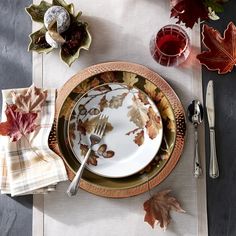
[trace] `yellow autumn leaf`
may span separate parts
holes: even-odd
[[[90,82],[88,79],[80,83],[73,91],[75,93],[79,93],[83,94],[87,92],[89,90],[99,85],[99,80],[97,78],[93,78],[92,82],[91,80]]]
[[[75,104],[75,101],[69,97],[68,96],[60,112],[60,117],[63,117],[64,116],[66,120],[68,120],[70,115],[71,111],[73,108]]]
[[[139,82],[138,81],[137,75],[133,73],[129,72],[123,72],[123,80],[125,84],[129,87],[133,87],[135,83]]]
[[[156,94],[156,87],[153,83],[146,79],[145,82],[144,88],[146,93],[153,99],[155,98]]]
[[[161,100],[159,104],[158,103],[158,108],[161,114],[161,116],[165,121],[168,117],[170,120],[174,120],[174,116],[173,111],[169,102],[165,96],[161,99]]]

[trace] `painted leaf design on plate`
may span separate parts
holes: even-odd
[[[129,72],[123,72],[123,80],[125,84],[129,87],[133,87],[135,83],[139,82],[138,81],[138,78],[136,74]]]
[[[84,115],[88,112],[87,111],[86,107],[82,104],[80,104],[78,108],[79,112],[79,115]]]
[[[97,160],[99,157],[100,156],[96,155],[96,153],[92,150],[90,154],[90,156],[88,160],[87,159],[87,164],[90,164],[96,166],[97,164]],[[84,156],[85,156],[89,149],[88,145],[82,144],[81,142],[80,147],[81,155]]]
[[[127,114],[130,119],[137,127],[142,128],[144,127],[146,123],[149,119],[147,113],[147,109],[141,101],[135,97],[133,97],[133,102],[132,106],[129,107],[129,111],[128,114]]]
[[[76,139],[75,131],[76,127],[75,121],[73,124],[72,122],[69,126],[69,137],[74,140]],[[73,145],[73,141],[71,144]]]
[[[175,132],[176,129],[175,122],[174,120],[168,120],[167,128],[172,132]]]
[[[0,124],[0,135],[7,136],[9,136],[11,141],[14,142],[19,140],[23,137],[32,132],[38,127],[35,123],[35,121],[37,117],[37,113],[30,112],[28,113],[24,113],[20,111],[17,110],[17,106],[15,105],[7,105],[5,112],[7,120],[8,121],[2,122]]]
[[[100,112],[100,110],[96,108],[92,108],[87,112],[91,115],[98,115]]]
[[[86,130],[87,132],[86,128],[86,126],[85,122],[83,122],[80,118],[77,123],[77,131],[79,131],[82,135],[86,135]]]
[[[156,138],[162,126],[161,125],[161,120],[160,116],[156,114],[152,107],[151,106],[148,108],[148,112],[147,114],[149,118],[149,120],[147,122],[145,127],[146,127],[149,138],[152,139]]]
[[[83,126],[85,129],[87,133],[92,133],[96,126],[99,116],[95,116],[90,119],[86,119],[83,123]],[[106,126],[105,133],[112,131],[113,127],[111,123],[109,121]]]
[[[166,120],[168,117],[170,120],[174,120],[175,119],[174,116],[172,109],[169,103],[169,102],[165,96],[163,96],[158,105],[158,108],[161,114],[162,118],[162,119]]]
[[[110,108],[114,108],[116,109],[122,106],[124,100],[128,93],[124,93],[119,95],[113,96],[112,96],[111,100],[109,102],[109,106]]]
[[[101,99],[98,105],[99,105],[100,111],[103,112],[104,108],[108,107],[109,103],[108,105],[108,100],[106,99],[106,95],[104,95]]]
[[[201,63],[211,70],[218,70],[219,75],[220,74],[224,74],[231,71],[234,67],[236,63],[236,26],[232,23],[234,22],[230,22],[227,27],[227,28],[224,33],[224,37],[222,37],[218,31],[213,28],[206,25],[203,26],[203,30],[202,32],[204,45],[210,50],[206,51],[205,51],[198,55],[197,56],[197,57]]]
[[[12,91],[12,98],[13,102],[17,107],[18,110],[28,113],[29,112],[40,112],[43,104],[45,103],[47,96],[47,90],[44,90],[36,87],[32,85],[32,86],[27,89],[20,92],[18,92]]]
[[[153,99],[155,98],[156,94],[156,86],[148,80],[145,80],[144,88],[146,93]]]
[[[100,75],[100,77],[105,83],[116,82],[117,81],[115,75],[115,73],[111,71],[107,71],[109,72],[105,72]]]
[[[178,212],[183,213],[185,212],[181,207],[177,199],[169,195],[169,194],[171,190],[165,190],[157,193],[148,200],[143,204],[144,209],[146,212],[144,220],[145,221],[153,228],[154,228],[155,222],[159,223],[161,228],[162,228],[166,229],[171,220],[170,211],[170,210],[174,210]]]
[[[143,104],[144,102],[144,105],[148,105],[149,103],[148,97],[142,92],[140,90],[138,93],[138,97]]]
[[[112,90],[110,86],[108,85],[101,85],[103,86],[99,86],[93,89],[96,91],[106,92],[104,91],[109,92]]]
[[[141,131],[137,133],[134,139],[134,142],[139,146],[141,146],[144,142],[144,132],[142,129]]]
[[[60,117],[65,117],[63,118],[68,119],[69,116],[71,111],[73,108],[75,104],[75,100],[74,100],[68,96],[66,99],[66,100],[60,112]]]
[[[79,84],[73,91],[75,93],[83,94],[85,93],[92,88],[93,88],[99,85],[99,80],[97,78],[93,78],[92,81],[88,80],[86,80]]]

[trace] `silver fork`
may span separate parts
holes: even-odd
[[[68,197],[69,196],[73,196],[77,193],[79,185],[83,171],[86,165],[86,163],[89,157],[91,152],[94,145],[98,144],[101,140],[104,134],[108,120],[108,116],[102,115],[100,115],[98,119],[97,123],[93,132],[90,136],[90,141],[91,143],[88,151],[87,152],[85,157],[81,164],[81,165],[73,180],[69,186],[67,190]]]

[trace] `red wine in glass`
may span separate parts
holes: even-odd
[[[180,27],[176,25],[167,25],[160,29],[156,35],[151,39],[150,45],[150,49],[152,57],[160,64],[166,66],[176,66],[180,64],[187,59],[188,56],[190,52],[189,38],[186,32]]]

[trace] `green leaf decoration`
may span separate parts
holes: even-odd
[[[44,15],[47,10],[53,5],[49,3],[44,1],[41,1],[41,3],[39,5],[31,4],[29,7],[25,8],[26,12],[30,15],[31,19],[37,22],[43,23],[44,21]]]
[[[83,35],[81,39],[81,43],[74,47],[73,46],[73,41],[72,40],[68,40],[65,44],[62,45],[61,52],[60,51],[61,58],[68,66],[72,66],[71,65],[75,60],[79,58],[80,54],[80,50],[83,49],[88,50],[91,44],[92,40],[91,36],[88,30],[88,24],[86,23],[78,22],[74,22],[66,32],[70,31],[70,28],[74,27],[78,27],[79,32],[82,32]],[[70,41],[72,45],[72,46],[69,45]]]
[[[47,31],[45,27],[44,27],[39,30],[31,34],[30,37],[31,41],[28,48],[29,52],[31,50],[33,50],[39,53],[48,53],[52,51],[54,49],[46,42],[45,37],[45,35],[46,31]]]
[[[74,5],[72,3],[68,5],[64,0],[53,0],[52,3],[53,5],[65,7],[64,8],[72,15],[74,14]]]
[[[63,0],[52,0],[52,4],[45,1],[43,1],[38,5],[31,4],[29,7],[25,8],[26,11],[30,16],[33,21],[39,22],[44,24],[44,16],[46,11],[52,6],[60,6],[66,9],[70,15],[71,20],[69,29],[64,32],[60,34],[61,38],[62,45],[60,51],[60,56],[62,60],[69,66],[77,59],[79,58],[81,49],[88,50],[91,44],[92,40],[91,36],[88,30],[88,24],[79,20],[83,12],[79,11],[76,16],[74,13],[74,4],[68,4]],[[45,36],[47,30],[44,25],[41,29],[29,35],[30,41],[28,48],[29,51],[35,51],[39,53],[47,53],[51,52],[54,48],[49,45],[46,41]],[[55,40],[55,32],[49,32],[50,36]]]

